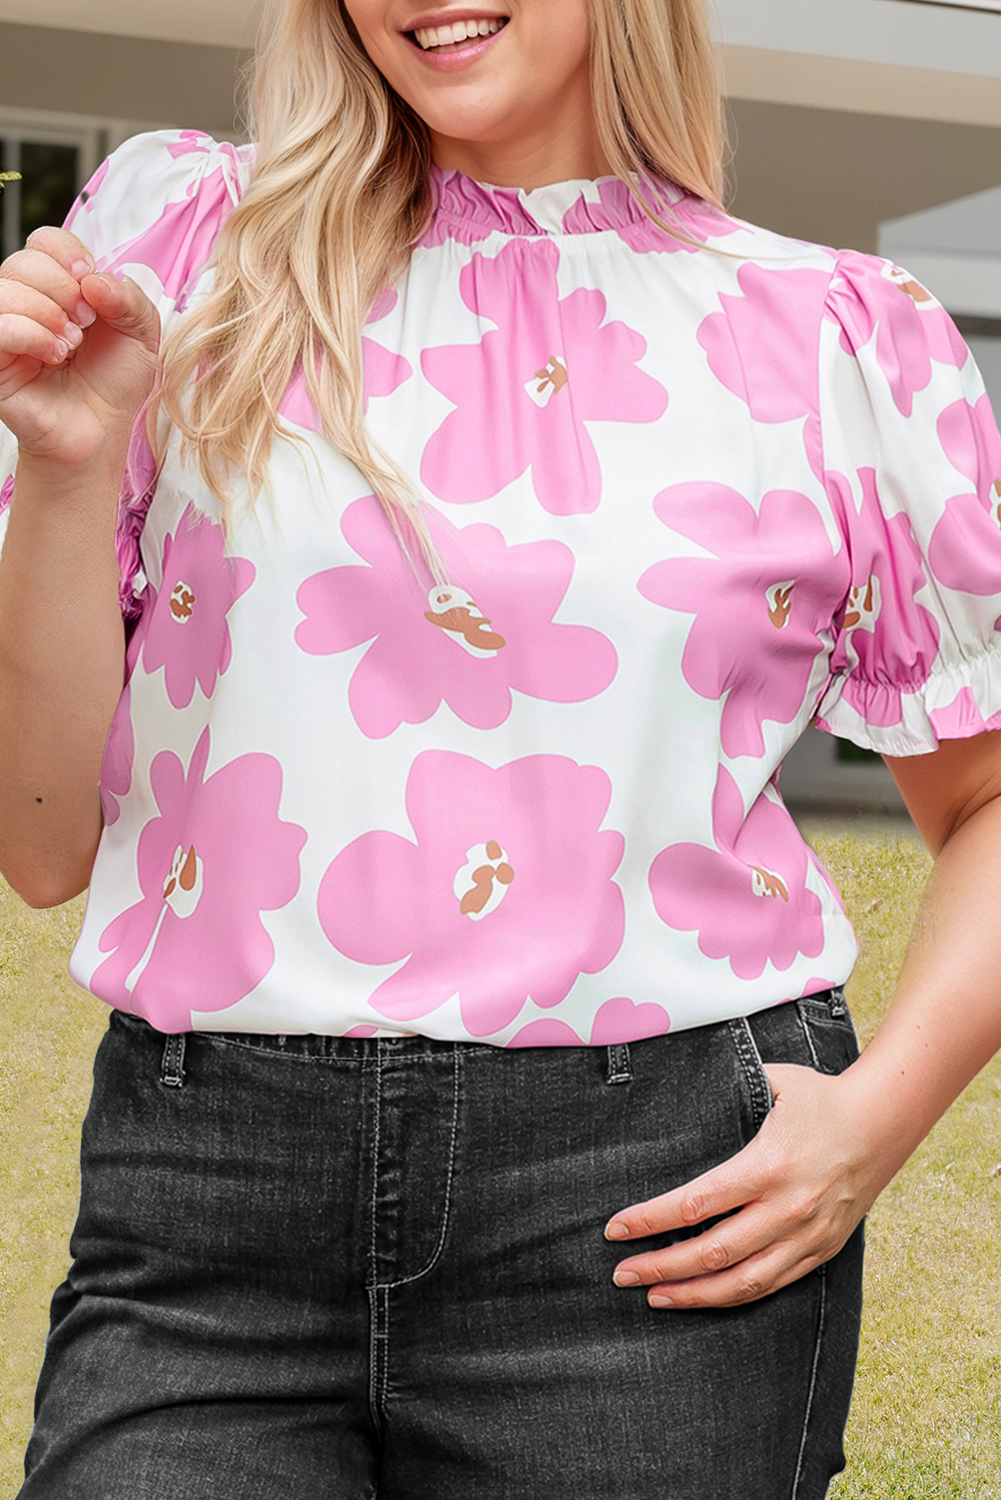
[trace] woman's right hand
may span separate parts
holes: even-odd
[[[86,465],[108,453],[124,455],[134,419],[152,389],[157,370],[160,330],[158,311],[134,280],[95,273],[94,260],[86,246],[70,231],[49,227],[34,231],[25,247],[0,264],[0,419],[17,438],[22,457],[62,466]]]

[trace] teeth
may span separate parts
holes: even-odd
[[[470,19],[457,21],[449,25],[416,29],[414,34],[421,48],[425,50],[459,44],[470,39],[496,34],[504,23],[498,19]]]

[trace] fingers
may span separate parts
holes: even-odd
[[[767,1183],[763,1167],[755,1162],[761,1153],[756,1139],[730,1160],[668,1193],[618,1212],[606,1227],[606,1238],[616,1241],[644,1237],[696,1226],[711,1218],[726,1214],[757,1197]]]
[[[4,313],[0,318],[0,371],[5,372],[19,360],[24,358],[55,366],[62,364],[70,355],[83,336],[77,327],[72,341],[69,337],[58,337],[41,324],[28,317]],[[5,393],[0,386],[0,395]]]
[[[97,315],[118,332],[139,342],[153,353],[159,348],[160,325],[156,309],[133,279],[97,273],[94,258],[83,242],[67,230],[48,227],[33,231],[24,250],[15,253],[0,266],[0,316],[7,314],[33,318],[73,350],[82,340],[73,330],[84,331],[94,324]]]
[[[103,274],[87,274],[81,283],[81,289],[88,302],[107,325],[119,333],[135,340],[152,353],[158,352],[160,338],[160,321],[157,309],[135,281],[128,276],[119,280],[107,273]]]
[[[27,249],[44,254],[59,266],[78,283],[82,277],[96,269],[94,257],[86,245],[70,231],[52,226],[45,226],[33,231],[27,241]]]
[[[8,278],[0,287],[0,347],[9,352],[26,353],[28,349],[18,345],[10,325],[13,319],[18,323],[29,322],[37,326],[39,331],[38,348],[29,351],[44,359],[46,343],[54,347],[57,341],[62,341],[67,349],[79,347],[83,337],[83,328],[93,322],[97,314],[87,305],[85,317],[81,311],[74,317],[68,316],[61,305],[34,287]],[[47,342],[43,336],[46,332],[51,336]]]
[[[858,1102],[848,1075],[826,1076],[803,1066],[774,1064],[767,1069],[775,1102],[756,1137],[732,1158],[675,1190],[618,1212],[607,1225],[606,1234],[613,1242],[654,1235],[676,1239],[621,1261],[614,1271],[616,1283],[645,1290],[652,1306],[684,1308],[733,1306],[768,1295],[837,1254],[889,1176],[875,1163],[870,1133],[859,1129]]]

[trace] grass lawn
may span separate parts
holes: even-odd
[[[982,1073],[885,1194],[870,1216],[866,1311],[858,1385],[848,1437],[849,1469],[832,1488],[832,1500],[1001,1500],[1001,1139],[1001,1059]],[[16,1493],[52,1289],[66,1273],[68,1236],[75,1208],[78,1133],[88,1091],[91,1057],[106,1023],[105,1007],[77,991],[66,976],[66,957],[82,912],[79,901],[49,913],[31,913],[0,883],[0,1003],[4,1020],[0,1075],[0,1500]],[[848,993],[863,1041],[871,1035],[885,1006],[929,862],[914,834],[894,822],[812,823],[806,831],[841,888],[863,950]]]

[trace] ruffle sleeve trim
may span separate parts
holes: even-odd
[[[182,311],[209,262],[222,221],[239,201],[253,165],[253,148],[220,143],[197,131],[168,131],[143,134],[127,141],[99,169],[78,200],[67,222],[95,251],[100,269],[133,274],[158,304],[164,321]],[[121,489],[115,541],[120,570],[119,601],[127,625],[141,617],[144,582],[140,539],[156,485],[156,466],[145,429],[145,411],[135,421]]]
[[[1001,635],[996,635],[981,653],[952,664],[938,664],[924,684],[913,690],[853,679],[856,707],[841,696],[847,677],[833,679],[820,703],[815,720],[815,726],[880,754],[901,757],[934,752],[943,739],[965,739],[989,730],[1001,729]],[[880,728],[879,720],[891,711],[896,722]]]

